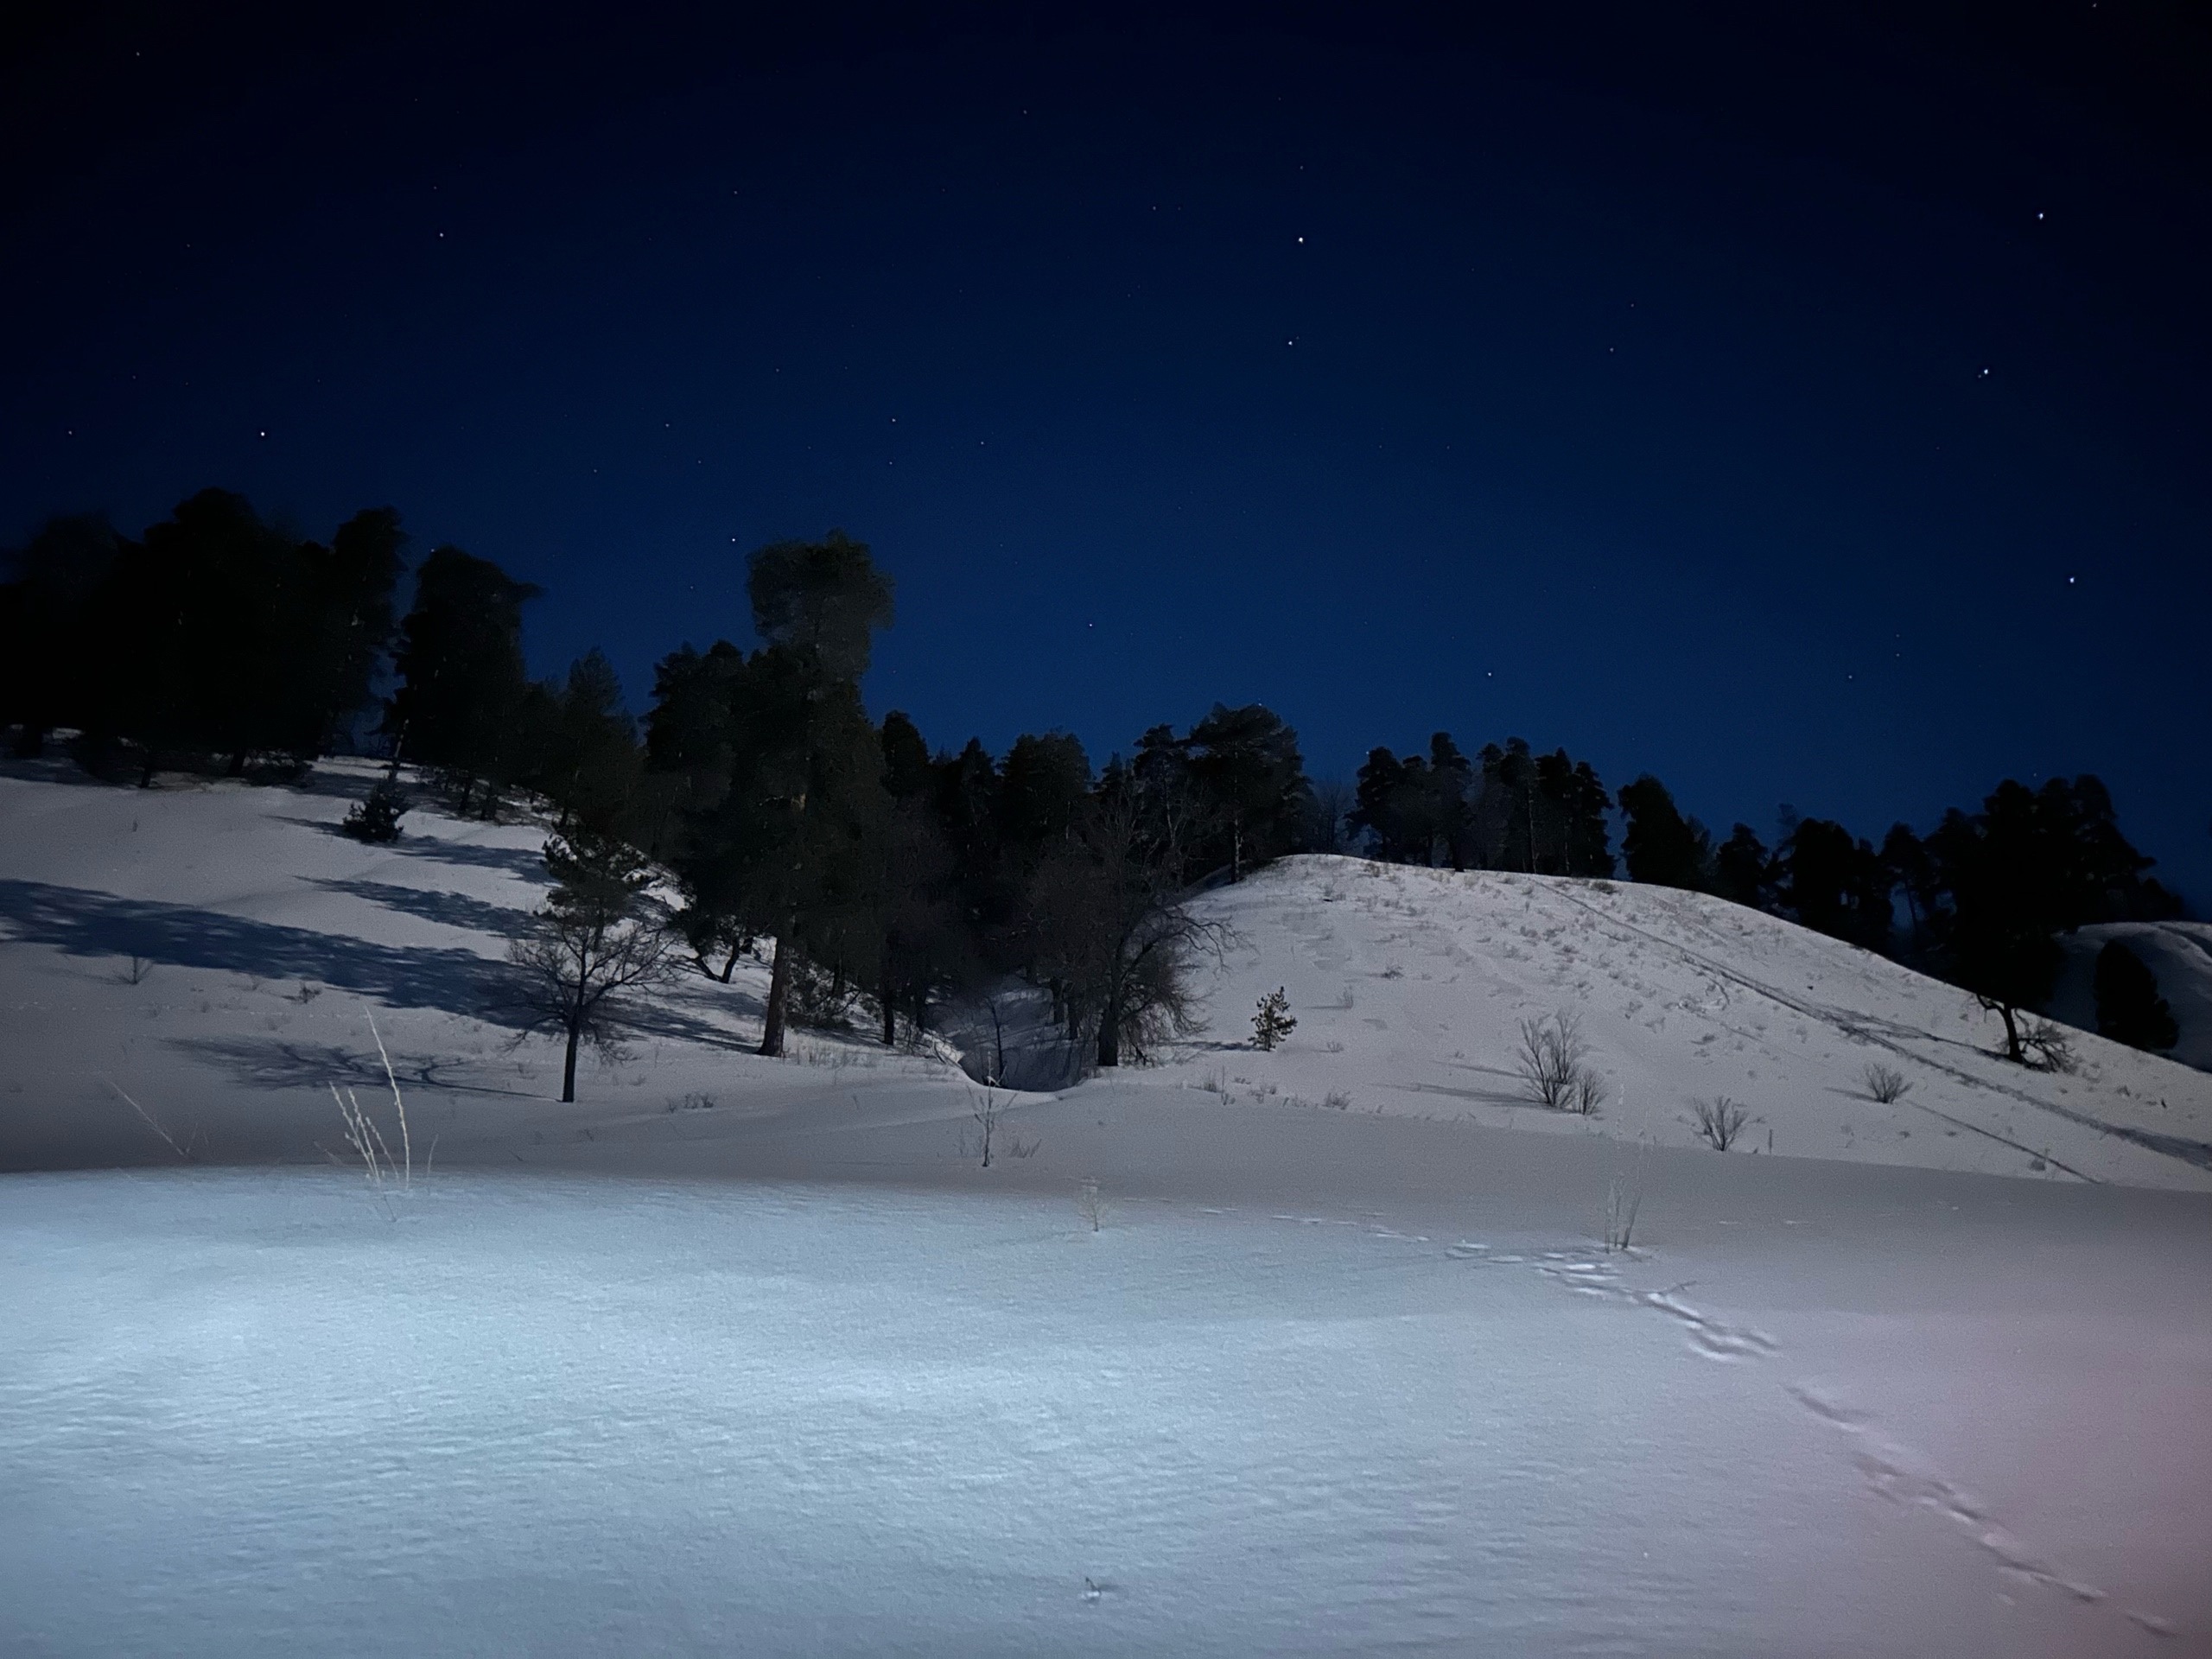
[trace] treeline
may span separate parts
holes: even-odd
[[[1610,791],[1590,764],[1513,739],[1466,753],[1444,732],[1421,754],[1372,750],[1351,788],[1307,779],[1295,733],[1264,707],[1215,708],[1185,730],[1156,725],[1102,768],[1065,732],[1020,736],[1005,753],[935,748],[901,712],[871,721],[858,690],[875,633],[893,620],[893,587],[864,546],[842,537],[772,545],[752,556],[747,584],[758,647],[685,645],[660,661],[643,728],[626,710],[612,666],[594,650],[554,682],[532,682],[522,651],[522,609],[537,590],[454,547],[422,559],[407,613],[393,623],[405,537],[389,508],[358,513],[322,544],[264,523],[239,496],[206,491],[134,543],[96,518],[56,519],[16,557],[16,579],[0,588],[0,720],[29,756],[65,728],[88,769],[147,782],[163,766],[278,773],[358,741],[426,771],[458,812],[494,817],[519,791],[543,802],[569,849],[633,847],[675,873],[684,895],[677,922],[700,966],[724,979],[755,939],[776,944],[763,1052],[779,1052],[787,1020],[837,1020],[868,995],[887,1044],[963,988],[1015,973],[1047,989],[1068,1037],[1112,1066],[1188,1023],[1183,974],[1191,952],[1218,941],[1181,895],[1293,851],[1352,851],[1393,861],[1638,881],[1707,893],[1775,913],[1954,980],[2002,1014],[2013,1057],[2024,1058],[2018,1012],[2048,1001],[2066,931],[2093,922],[2179,914],[2094,778],[1999,786],[1975,812],[1953,810],[1924,837],[1899,823],[1876,846],[1830,820],[1788,819],[1774,848],[1742,823],[1719,842],[1649,774]],[[2148,971],[2100,968],[2119,1001],[2141,1001]],[[2140,1007],[2114,1014],[2116,1035],[2171,1028]]]

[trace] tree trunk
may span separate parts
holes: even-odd
[[[1241,811],[1232,813],[1232,840],[1230,873],[1230,880],[1233,884],[1241,880],[1243,870],[1243,855],[1242,817]]]
[[[2016,1063],[2023,1062],[2024,1057],[2019,1040],[2014,1008],[2007,1003],[1999,1001],[1990,1004],[1999,1013],[2006,1032],[2007,1058]]]
[[[241,750],[232,753],[228,762],[226,775],[232,778],[241,777],[245,773],[247,758],[246,751]]]
[[[720,982],[726,985],[731,982],[734,968],[742,952],[742,944],[734,944],[731,949],[724,965],[719,975]]]
[[[886,944],[879,994],[881,1023],[881,1041],[886,1048],[894,1047],[896,1039],[896,1014],[895,983],[891,964],[891,952]]]
[[[572,1103],[575,1099],[575,1074],[580,1039],[580,1026],[575,1022],[568,1026],[563,1087],[561,1100],[563,1103]]]
[[[1097,1062],[1101,1069],[1119,1067],[1119,998],[1109,998],[1102,1018],[1098,1040]]]
[[[764,1030],[758,1053],[764,1057],[779,1058],[784,1055],[786,1009],[791,967],[790,931],[787,925],[778,936],[769,992],[764,1015]]]

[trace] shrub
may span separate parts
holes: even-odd
[[[405,795],[397,784],[388,779],[378,782],[364,800],[353,805],[340,827],[343,833],[366,843],[389,843],[400,838],[400,820],[410,808]]]
[[[1867,1091],[1875,1102],[1887,1105],[1897,1102],[1912,1086],[1899,1071],[1883,1063],[1868,1063],[1863,1075]]]
[[[1589,1046],[1581,1036],[1579,1015],[1563,1010],[1550,1017],[1522,1020],[1518,1066],[1530,1099],[1546,1109],[1592,1116],[1603,1099],[1603,1084],[1586,1064]]]
[[[1747,1108],[1725,1096],[1693,1102],[1693,1126],[1700,1136],[1715,1151],[1726,1153],[1738,1137],[1742,1130],[1751,1121]]]

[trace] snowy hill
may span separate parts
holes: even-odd
[[[1277,1096],[1351,1110],[1699,1146],[1694,1103],[1726,1096],[1751,1116],[1738,1150],[2018,1175],[2070,1174],[2128,1184],[2198,1188],[2212,1185],[2212,1077],[2078,1032],[2072,1076],[2026,1068],[1995,1058],[2002,1027],[1968,995],[1869,952],[1712,897],[1612,882],[1414,868],[1321,856],[1293,858],[1206,898],[1207,910],[1233,928],[1236,941],[1206,984],[1211,1031],[1157,1075],[1234,1096]],[[1605,1097],[1593,1118],[1533,1106],[1517,1064],[1521,1022],[1564,1013],[1578,1022]],[[1257,999],[1282,986],[1298,1029],[1273,1053],[1254,1048],[1249,1020]],[[1906,1091],[1887,1105],[1873,1097],[1869,1067],[1899,1072]]]
[[[2068,952],[2053,998],[2052,1013],[2069,1023],[2094,1031],[2096,1023],[2093,983],[2095,958],[2105,944],[2116,939],[2128,944],[2151,969],[2175,1019],[2180,1035],[2170,1058],[2201,1070],[2212,1071],[2212,924],[2183,921],[2112,924],[2085,927],[2064,941]]]
[[[1306,1107],[1696,1147],[1695,1103],[1726,1096],[1748,1118],[1736,1152],[2157,1186],[2212,1188],[2212,1076],[2082,1034],[2072,1076],[2030,1070],[1993,1058],[1998,1023],[1966,995],[1869,953],[1715,899],[1628,884],[1408,868],[1335,857],[1292,858],[1200,901],[1234,931],[1225,961],[1202,972],[1210,1029],[1120,1082]],[[753,1056],[766,970],[748,961],[728,988],[692,975],[658,997],[653,1021],[618,1064],[587,1066],[575,1107],[559,1109],[553,1045],[513,1033],[503,959],[508,938],[543,896],[542,825],[458,821],[424,802],[393,846],[365,847],[335,832],[375,768],[336,761],[298,789],[183,782],[145,792],[90,784],[60,765],[0,774],[0,1006],[8,1037],[0,1101],[0,1167],[159,1160],[163,1135],[213,1160],[315,1158],[335,1143],[328,1084],[381,1084],[371,1014],[407,1083],[442,1104],[445,1157],[504,1156],[509,1137],[632,1133],[708,1102],[750,1115],[798,1109],[799,1069]],[[957,1117],[964,1083],[941,1056],[887,1054],[863,1033],[794,1034],[794,1058],[874,1084],[865,1111]],[[1578,1022],[1604,1099],[1588,1118],[1533,1107],[1516,1065],[1521,1022],[1565,1014]],[[1251,1046],[1251,1008],[1280,984],[1299,1027],[1274,1053]],[[1891,1066],[1907,1086],[1890,1104],[1872,1098],[1868,1067]]]

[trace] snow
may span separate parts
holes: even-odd
[[[2070,1033],[2080,1064],[2072,1076],[2031,1070],[1995,1058],[2002,1027],[1970,996],[1874,954],[1709,896],[1612,882],[1391,867],[1345,858],[1290,858],[1206,901],[1239,940],[1206,983],[1213,1030],[1151,1076],[1238,1097],[1254,1095],[1375,1112],[1697,1145],[1693,1103],[1726,1095],[1756,1116],[1741,1150],[1923,1167],[2212,1189],[2212,1077],[2084,1033]],[[1594,1121],[1532,1107],[1516,1068],[1520,1023],[1566,1011],[1579,1020],[1608,1097]],[[1284,986],[1300,1027],[1272,1054],[1253,1049],[1249,1020],[1258,998]],[[1871,1096],[1868,1066],[1897,1070],[1910,1091],[1888,1106]]]
[[[2133,948],[2152,970],[2176,1020],[2180,1037],[2169,1057],[2196,1069],[2212,1071],[2212,924],[2185,921],[2108,924],[2084,927],[2066,940],[2067,957],[2053,996],[2053,1014],[2072,1024],[2094,1030],[2094,971],[2096,955],[2107,943],[2118,939]]]
[[[1211,1028],[1147,1069],[1007,1101],[991,1169],[980,1168],[976,1087],[939,1057],[883,1052],[863,1034],[800,1033],[790,1061],[753,1057],[763,969],[676,988],[622,1060],[585,1067],[576,1104],[556,1104],[557,1048],[514,1039],[498,1007],[503,939],[538,898],[537,826],[461,823],[423,808],[395,848],[361,848],[333,830],[372,773],[340,763],[294,791],[215,785],[110,790],[35,766],[0,772],[0,1648],[53,1651],[1553,1652],[2083,1655],[2212,1651],[2212,1178],[2203,1161],[2212,1076],[2083,1036],[2073,1076],[2006,1065],[1970,999],[1876,957],[1713,900],[1629,887],[1294,860],[1206,898],[1238,940],[1205,979]],[[1519,1020],[1577,1011],[1609,1094],[1594,1120],[1521,1103],[1510,1054]],[[335,1080],[397,1129],[367,1019],[393,1047],[416,1155],[412,1190],[379,1194],[340,1166]],[[1763,1121],[1726,1156],[1695,1143],[1688,1103],[1726,1092]],[[1300,1026],[1274,1054],[1249,1046],[1250,1007],[1281,983]],[[1640,1199],[1633,1250],[1605,1253],[1602,1215],[1612,1187]],[[1892,1109],[1866,1098],[1865,1063],[1894,1063],[1914,1086]],[[1075,1202],[1085,1179],[1104,1199],[1096,1234]]]
[[[2069,1654],[2155,1650],[2146,1624],[2205,1630],[2205,1484],[2173,1480],[2177,1454],[2202,1474],[2201,1394],[2160,1398],[2069,1345],[2098,1325],[2005,1315],[2001,1345],[2026,1348],[2117,1415],[2149,1405],[2163,1457],[2123,1459],[2060,1504],[1965,1481],[1951,1446],[1885,1408],[1916,1386],[1946,1398],[1999,1344],[1968,1332],[1932,1362],[1917,1347],[1931,1319],[1888,1309],[1874,1360],[1849,1315],[1731,1310],[1656,1281],[1709,1262],[1630,1261],[1335,1216],[1126,1201],[1091,1235],[1064,1195],[444,1175],[383,1211],[359,1183],[313,1172],[171,1172],[18,1177],[0,1229],[0,1260],[25,1315],[1,1362],[1,1601],[14,1642],[38,1651],[284,1651],[1336,1652],[1356,1650]],[[2204,1373],[2203,1326],[2166,1343]],[[1999,1387],[1971,1414],[2007,1416],[2018,1391]]]

